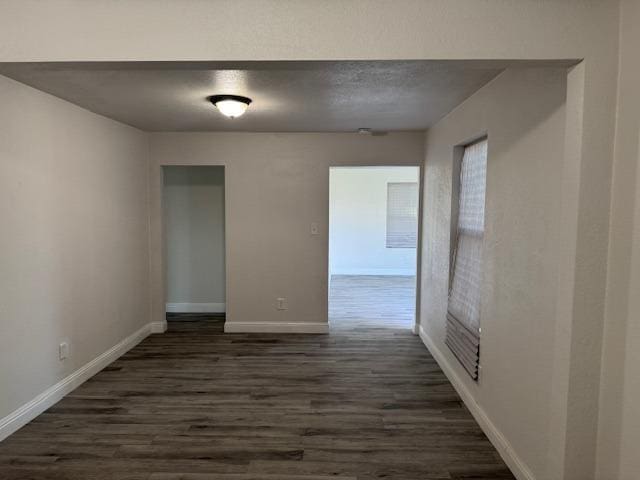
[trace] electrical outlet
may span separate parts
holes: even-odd
[[[59,360],[63,360],[67,358],[69,354],[69,346],[67,342],[63,342],[59,344]]]
[[[277,309],[280,310],[286,310],[287,308],[286,298],[277,298]]]
[[[311,230],[311,235],[317,235],[319,234],[319,230],[318,223],[314,222],[311,224],[310,232]]]

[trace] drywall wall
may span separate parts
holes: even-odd
[[[227,331],[252,331],[259,330],[323,332],[327,331],[329,184],[329,166],[354,165],[419,165],[423,158],[423,134],[418,131],[377,136],[366,136],[348,133],[330,134],[202,133],[155,133],[150,136],[151,164],[151,265],[153,281],[153,316],[160,319],[164,315],[165,301],[162,232],[161,174],[163,165],[221,165],[225,167],[226,269],[227,289],[226,293]],[[286,298],[287,310],[277,310],[277,298]],[[318,224],[318,235],[311,234],[311,223]]]
[[[640,299],[637,294],[640,290],[640,187],[640,175],[636,172],[636,189],[633,225],[634,225],[629,288],[630,293],[627,322],[627,329],[625,353],[622,416],[621,422],[622,426],[620,464],[620,478],[624,480],[630,480],[637,476],[640,466],[637,448],[640,442],[640,326],[638,320],[640,316]],[[640,164],[640,127],[636,132],[638,139],[636,146],[636,165]],[[639,110],[636,110],[636,127],[638,127],[638,114]],[[639,79],[636,63],[636,79]],[[639,84],[635,82],[636,89]]]
[[[330,208],[329,239],[330,273],[334,275],[416,275],[416,248],[386,248],[387,223],[387,183],[400,182],[419,183],[419,167],[337,167],[330,170]]]
[[[611,223],[607,286],[606,315],[601,384],[598,453],[598,479],[603,480],[615,479],[626,480],[636,479],[640,470],[640,458],[637,453],[640,442],[640,321],[640,301],[637,294],[640,290],[640,65],[638,59],[637,48],[640,43],[640,0],[623,0],[621,4],[620,21],[620,55],[618,87],[617,123],[614,156],[614,169],[611,206]]]
[[[0,223],[0,318],[0,420],[143,327],[149,320],[148,208],[147,174],[148,146],[146,134],[92,113],[4,77],[0,77]],[[69,357],[62,362],[57,356],[60,342],[69,342]]]
[[[550,418],[554,362],[555,307],[557,291],[557,273],[561,188],[565,123],[566,73],[563,69],[506,70],[428,131],[425,146],[421,305],[420,327],[432,349],[450,375],[454,375],[472,400],[506,442],[519,466],[513,469],[524,478],[561,479],[563,474],[549,470]],[[488,153],[481,317],[481,367],[479,383],[472,381],[444,343],[450,263],[452,194],[454,175],[454,147],[471,141],[488,134]]]
[[[164,181],[163,198],[166,247],[167,289],[167,311],[178,312],[202,311],[207,312],[224,312],[225,294],[225,278],[224,183],[224,167],[201,167],[189,166],[187,167],[165,167],[163,174]]]
[[[3,14],[0,18],[1,61],[150,60],[185,60],[390,59],[424,58],[461,59],[473,58],[544,59],[588,58],[606,52],[613,40],[608,34],[616,30],[617,2],[572,0],[557,2],[518,2],[462,0],[352,0],[346,5],[341,2],[301,2],[294,0],[219,0],[215,2],[189,2],[189,8],[174,0],[156,0],[151,10],[145,2],[112,2],[108,0],[85,2],[74,0],[8,0],[3,3]]]

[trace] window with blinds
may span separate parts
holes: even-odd
[[[412,182],[387,183],[387,215],[386,248],[416,248],[417,242],[418,190],[418,183]]]
[[[482,265],[482,248],[484,233],[484,221],[487,157],[487,138],[465,147],[460,170],[459,201],[456,237],[448,304],[446,332],[445,342],[474,380],[478,378],[480,347],[480,312]]]

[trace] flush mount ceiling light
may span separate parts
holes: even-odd
[[[246,97],[235,95],[215,95],[208,98],[209,101],[224,115],[231,118],[235,118],[244,114],[252,100]]]

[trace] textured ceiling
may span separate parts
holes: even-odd
[[[100,114],[147,131],[353,131],[362,127],[377,130],[417,130],[429,127],[509,65],[504,62],[433,61],[387,61],[355,62],[341,61],[337,62],[268,62],[222,63],[202,62],[8,63],[0,64],[0,73]],[[225,118],[205,99],[212,94],[236,94],[250,97],[254,100],[245,116],[235,119]]]

